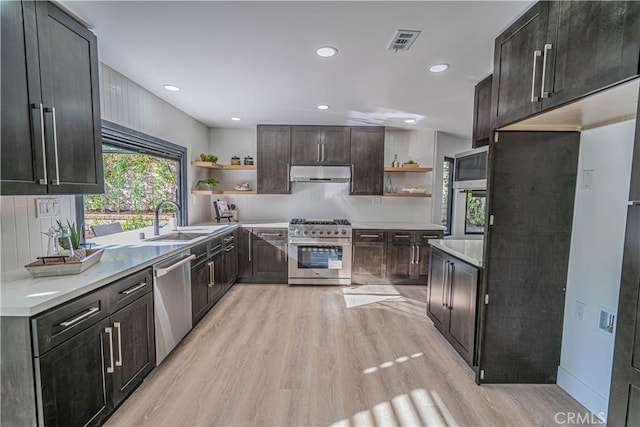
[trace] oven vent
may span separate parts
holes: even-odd
[[[392,39],[387,49],[395,52],[400,51],[405,51],[409,49],[415,40],[422,31],[416,30],[397,30]]]

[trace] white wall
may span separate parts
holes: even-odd
[[[42,234],[48,230],[59,218],[63,223],[68,219],[75,223],[75,196],[1,196],[0,201],[0,225],[1,247],[1,262],[0,271],[7,271],[19,268],[33,261],[39,256],[46,255],[48,241],[48,237]],[[60,217],[54,218],[36,218],[36,198],[57,198],[60,202]]]
[[[111,68],[101,63],[100,70],[101,112],[102,118],[109,121],[187,148],[187,156],[190,161],[199,158],[200,152],[207,152],[209,148],[209,128],[197,121],[190,116],[166,102]],[[189,223],[195,223],[207,220],[211,215],[209,203],[201,203],[200,199],[189,197],[188,211]],[[192,188],[198,180],[206,176],[206,171],[188,166],[188,190]]]
[[[292,217],[344,217],[354,221],[386,221],[431,222],[431,198],[384,198],[368,196],[349,196],[349,184],[314,184],[292,183],[292,195],[271,195],[219,196],[220,199],[236,204],[241,220],[287,220]],[[426,167],[432,167],[435,144],[435,131],[415,131],[387,130],[385,137],[385,164],[390,165],[396,152],[400,162],[411,159]],[[256,129],[226,129],[212,128],[210,132],[211,152],[219,156],[221,163],[229,163],[231,156],[236,155],[243,159],[245,155],[251,155],[256,159]],[[222,189],[230,189],[235,185],[242,182],[248,182],[256,189],[256,171],[212,171],[211,174],[222,182]],[[433,173],[419,174],[392,174],[393,185],[400,188],[404,185],[424,185],[430,193],[433,187]],[[380,200],[379,206],[373,204]]]
[[[434,186],[437,190],[434,191],[433,204],[433,214],[434,222],[439,224],[441,219],[442,205],[443,167],[444,158],[449,157],[453,158],[455,154],[466,151],[471,149],[471,139],[463,139],[441,132],[436,132],[436,152],[434,172]],[[452,238],[463,238],[467,239],[482,238],[482,236],[464,236],[464,229],[465,194],[462,194],[455,190],[453,192]]]
[[[576,195],[568,273],[561,359],[557,384],[595,414],[606,414],[608,402],[614,346],[615,333],[608,335],[598,330],[598,307],[602,306],[617,314],[618,298],[621,270],[635,121],[629,121],[583,132],[581,136]],[[593,189],[584,189],[584,170],[593,170]],[[577,319],[576,305],[578,301],[585,305],[584,320]]]

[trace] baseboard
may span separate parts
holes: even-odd
[[[606,421],[608,406],[608,398],[604,396],[583,382],[569,371],[559,366],[557,374],[557,385],[584,406],[597,417],[603,418],[602,421]]]

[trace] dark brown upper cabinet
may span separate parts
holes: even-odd
[[[257,190],[258,194],[291,194],[290,178],[291,136],[291,126],[265,125],[258,125],[257,130]]]
[[[350,195],[383,195],[384,158],[384,147],[385,131],[384,127],[352,127],[350,132],[351,138],[351,180]]]
[[[1,97],[2,133],[0,189],[3,194],[93,194],[103,192],[102,150],[98,74],[97,42],[95,35],[52,3],[25,1],[21,2],[2,2],[2,54],[2,93]]]
[[[639,74],[640,30],[640,2],[541,1],[535,4],[495,40],[493,90],[491,116],[492,128],[499,128],[538,113],[567,103],[635,77]]]
[[[333,127],[311,126],[292,126],[292,144],[291,165],[349,165],[350,157],[350,128],[337,126]]]
[[[492,75],[489,75],[475,86],[474,107],[473,135],[472,144],[473,148],[476,148],[488,145],[491,135],[491,107],[492,85]]]
[[[547,54],[546,72],[541,90],[542,108],[545,109],[557,106],[628,79],[639,74],[640,31],[640,1],[558,1],[550,3],[549,16],[549,30],[543,53]]]

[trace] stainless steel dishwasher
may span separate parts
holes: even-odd
[[[156,348],[156,365],[160,364],[163,360],[192,328],[191,299],[191,275],[190,264],[195,255],[191,255],[189,250],[179,254],[153,266],[154,276],[154,309]]]

